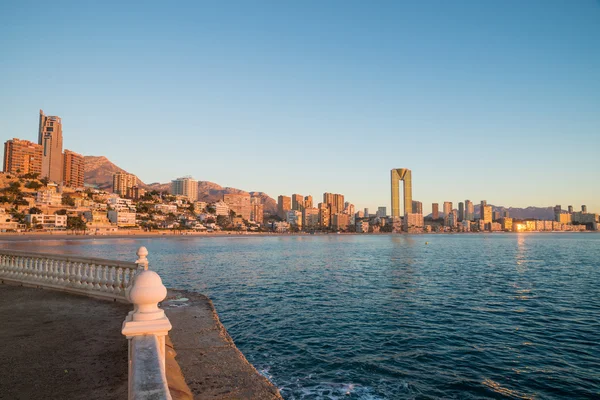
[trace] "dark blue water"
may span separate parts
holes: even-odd
[[[504,398],[569,399],[600,398],[600,234],[546,234],[343,236],[205,238],[81,241],[45,243],[56,251],[132,260],[137,247],[144,244],[150,251],[151,268],[159,272],[167,286],[203,292],[213,299],[221,320],[242,352],[265,375],[279,387],[285,399],[353,399]]]

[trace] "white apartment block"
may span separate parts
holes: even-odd
[[[127,199],[116,196],[111,196],[107,201],[107,203],[112,209],[120,211],[132,210],[136,209],[135,208],[131,199]]]
[[[177,211],[177,205],[173,204],[154,204],[154,209],[161,212],[166,214],[171,213],[176,213]]]
[[[44,229],[57,229],[66,228],[67,224],[67,215],[45,214],[26,214],[25,217],[25,221],[33,226],[41,224]]]
[[[108,218],[111,223],[115,224],[119,227],[128,227],[136,225],[136,212],[132,212],[115,210],[109,210],[108,213]]]
[[[49,189],[48,190],[38,191],[36,197],[36,203],[40,205],[62,205],[62,194],[55,191],[56,190]]]

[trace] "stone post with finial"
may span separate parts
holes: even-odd
[[[172,325],[162,309],[158,308],[158,303],[165,299],[167,294],[167,290],[160,277],[157,273],[148,269],[148,261],[146,257],[149,253],[145,247],[140,247],[137,253],[139,257],[136,262],[143,268],[135,277],[132,285],[127,292],[127,298],[134,306],[134,310],[128,315],[123,323],[122,330],[122,334],[126,336],[129,342],[130,369],[132,365],[131,341],[134,337],[139,336],[154,335],[158,340],[160,363],[164,372],[165,364],[165,337],[171,329]]]

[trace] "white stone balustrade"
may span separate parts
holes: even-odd
[[[42,287],[61,290],[96,297],[123,301],[127,301],[126,292],[132,284],[135,276],[145,265],[147,268],[147,261],[143,262],[148,251],[143,248],[146,254],[135,262],[126,262],[94,258],[36,253],[21,251],[0,249],[0,282],[21,284],[25,286]]]

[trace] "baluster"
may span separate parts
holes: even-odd
[[[75,262],[75,285],[77,288],[81,288],[83,285],[82,267],[82,263],[81,262],[77,262],[76,264]]]
[[[0,255],[0,275],[5,276],[5,272],[4,261],[4,255]]]
[[[18,270],[13,256],[8,256],[8,262],[10,266],[10,277],[15,279],[18,272]]]
[[[112,292],[113,288],[112,275],[112,267],[108,265],[106,267],[106,291],[108,292]]]
[[[43,263],[44,260],[42,259],[36,259],[36,261],[33,265],[33,267],[31,273],[31,280],[34,281],[34,282],[39,280],[41,267]]]
[[[123,288],[122,286],[123,282],[122,278],[123,270],[120,266],[116,270],[115,288],[114,292],[118,294],[122,294],[124,293]]]
[[[18,257],[17,257],[21,265],[21,279],[23,280],[27,280],[29,272],[29,267],[28,263],[29,259]]]
[[[104,292],[108,291],[108,266],[104,265],[102,267],[102,279],[100,282],[100,290],[102,290]]]
[[[54,260],[51,260],[50,263],[50,271],[49,278],[50,276],[50,281],[52,284],[56,284],[58,280],[57,277],[57,265],[58,261]]]
[[[98,291],[101,289],[99,284],[100,280],[99,271],[99,267],[98,265],[94,263],[92,266],[93,280],[93,290]]]
[[[44,280],[44,269],[47,262],[47,259],[45,258],[41,260],[38,266],[38,268],[36,272],[36,281],[41,282],[45,281]]]
[[[66,260],[65,262],[64,260],[65,273],[64,277],[65,283],[65,285],[70,285],[72,281],[72,265],[71,261]]]
[[[64,271],[63,269],[64,265],[64,261],[59,259],[56,263],[56,282],[57,284],[62,286],[64,283]]]
[[[91,290],[94,288],[94,284],[91,282],[95,279],[92,275],[92,264],[90,263],[85,263],[85,287],[87,290]]]

